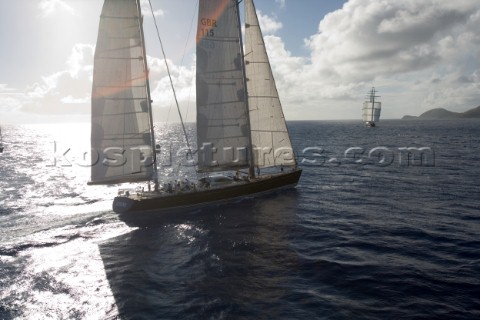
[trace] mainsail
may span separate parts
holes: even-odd
[[[91,133],[92,157],[91,184],[106,184],[153,180],[155,168],[154,162],[152,121],[151,112],[151,101],[149,93],[145,49],[143,39],[142,19],[138,0],[105,0],[100,20],[98,38],[95,52],[92,94],[92,124]]]
[[[244,168],[249,166],[247,151],[250,147],[250,136],[242,51],[241,44],[241,32],[237,0],[201,0],[199,4],[199,10],[197,34],[197,64],[196,87],[197,111],[197,136],[199,171],[222,171],[237,168]]]
[[[296,165],[292,147],[282,109],[259,24],[254,5],[252,0],[245,1],[245,44],[246,52],[243,58],[240,25],[237,0],[200,0],[197,36],[197,141],[199,149],[199,169],[206,171],[219,171],[249,166],[248,152],[253,152],[251,167],[266,167]]]
[[[247,83],[247,88],[249,101],[251,132],[255,158],[255,167],[261,167],[284,166],[295,165],[296,163],[282,108],[263,38],[255,8],[252,0],[246,0],[245,3],[245,60]]]

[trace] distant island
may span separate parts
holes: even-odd
[[[476,118],[480,118],[480,106],[477,107],[462,113],[455,112],[449,111],[443,108],[436,108],[425,112],[419,116],[406,115],[401,119],[411,119],[430,120],[453,119]]]

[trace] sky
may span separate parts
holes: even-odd
[[[445,108],[452,111],[462,112],[480,105],[480,1],[475,0],[257,0],[256,6],[285,115],[287,120],[333,120],[360,119],[362,103],[371,87],[375,87],[381,97],[383,119],[398,119],[405,115],[418,115],[433,108]],[[89,121],[94,49],[103,0],[0,0],[0,124]],[[197,0],[151,0],[182,111],[187,122],[195,120],[195,44]],[[148,3],[142,0],[155,120],[160,121],[176,121],[172,95]]]

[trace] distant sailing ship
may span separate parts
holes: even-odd
[[[3,139],[1,130],[1,126],[0,128],[0,153],[3,153],[4,147],[3,143]]]
[[[363,113],[362,114],[365,125],[371,127],[375,127],[376,123],[377,122],[378,122],[380,118],[381,106],[381,102],[380,102],[375,99],[380,97],[376,95],[376,91],[374,87],[373,86],[367,97],[368,100],[363,103],[363,110],[362,108]]]
[[[138,188],[134,191],[120,190],[113,202],[113,211],[125,216],[141,216],[138,212],[156,212],[198,207],[215,203],[224,203],[232,200],[296,186],[302,172],[297,165],[253,1],[245,0],[245,55],[243,51],[242,32],[238,0],[200,0],[197,33],[197,72],[196,79],[197,101],[197,151],[191,153],[198,157],[196,172],[204,175],[190,181],[186,179],[175,183],[160,183],[158,176],[156,148],[154,135],[151,99],[140,0],[104,0],[95,54],[92,95],[92,121],[91,136],[92,156],[91,184],[108,185],[131,182],[148,182],[148,188]],[[268,168],[263,175],[259,175],[261,168]]]

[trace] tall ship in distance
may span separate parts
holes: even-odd
[[[91,185],[115,185],[123,183],[147,183],[145,187],[119,191],[113,202],[112,209],[125,218],[180,209],[184,210],[217,203],[228,203],[236,199],[255,196],[276,190],[294,187],[298,182],[302,172],[297,163],[267,54],[255,8],[252,0],[243,1],[245,8],[245,46],[242,37],[242,25],[240,21],[240,0],[200,0],[199,5],[196,52],[197,56],[196,79],[197,118],[196,122],[197,150],[190,150],[190,156],[197,157],[195,167],[196,176],[172,182],[159,180],[147,60],[140,0],[105,0],[101,16],[94,62],[92,97],[92,115],[91,140],[92,150]],[[185,138],[188,144],[188,138],[184,127]]]
[[[362,116],[364,122],[366,126],[371,127],[375,127],[377,122],[380,120],[381,106],[381,102],[376,99],[380,97],[376,95],[377,92],[373,86],[367,97],[368,100],[363,103]]]
[[[0,128],[0,153],[3,153],[4,148],[3,144],[3,140],[1,130],[1,126]]]

